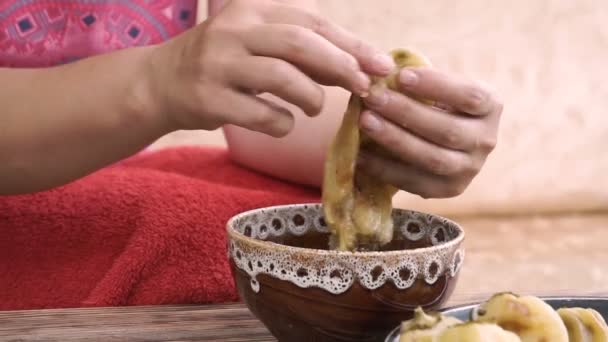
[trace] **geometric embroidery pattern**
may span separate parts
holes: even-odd
[[[66,63],[86,57],[126,48],[160,43],[194,26],[197,0],[5,0],[0,0],[0,67],[43,67]]]

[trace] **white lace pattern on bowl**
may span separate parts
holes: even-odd
[[[252,290],[257,293],[262,289],[257,277],[262,274],[289,282],[303,288],[317,287],[334,294],[346,292],[356,280],[362,287],[372,290],[380,287],[390,282],[399,289],[409,289],[418,278],[431,285],[443,276],[454,277],[458,272],[464,259],[464,250],[456,244],[442,246],[442,244],[458,236],[458,229],[450,221],[430,215],[406,211],[396,211],[394,218],[397,237],[415,242],[426,239],[433,248],[418,250],[413,253],[344,253],[329,251],[319,253],[286,246],[282,248],[269,248],[240,239],[231,239],[229,246],[229,255],[237,267],[249,276]],[[328,232],[317,204],[280,209],[262,210],[255,213],[242,216],[234,222],[235,229],[240,233],[258,240],[265,240],[272,236],[281,236],[285,234],[300,236],[313,231]]]

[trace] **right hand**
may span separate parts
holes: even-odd
[[[368,92],[370,84],[367,74],[386,76],[395,65],[387,54],[381,53],[338,26],[319,16],[300,8],[271,0],[232,0],[219,13],[202,24],[153,49],[150,74],[152,98],[159,113],[166,116],[174,129],[215,129],[229,123],[277,137],[286,135],[293,127],[294,117],[291,111],[256,95],[270,93],[300,108],[309,116],[320,114],[324,101],[324,92],[320,85],[339,86],[360,95]]]

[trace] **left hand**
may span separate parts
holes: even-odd
[[[476,82],[443,73],[433,68],[404,68],[398,76],[401,93],[380,87],[372,89],[369,96],[364,99],[367,109],[361,114],[360,125],[368,136],[395,155],[398,159],[385,158],[362,151],[359,166],[369,173],[403,190],[428,198],[440,198],[453,197],[461,194],[480,171],[487,157],[494,149],[497,139],[499,122],[503,106],[494,93],[484,86]],[[420,103],[405,94],[431,101],[436,104],[432,106]]]

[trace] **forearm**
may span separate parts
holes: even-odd
[[[145,107],[147,91],[141,75],[145,75],[147,48],[127,50],[83,60],[72,64],[46,69],[0,69],[0,121],[0,194],[11,194],[37,191],[61,185],[134,153],[162,135],[164,125]]]

